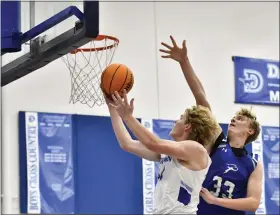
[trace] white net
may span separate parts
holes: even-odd
[[[68,54],[62,57],[62,59],[68,68],[70,72],[71,80],[71,88],[70,103],[75,103],[79,102],[87,105],[90,107],[97,105],[99,106],[105,103],[104,99],[100,85],[101,75],[105,68],[111,63],[119,43],[118,39],[112,37],[99,35],[96,40],[92,40],[91,42],[87,44],[87,48],[82,47],[76,51]]]

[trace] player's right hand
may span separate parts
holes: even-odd
[[[169,55],[163,55],[160,57],[165,58],[170,58],[175,60],[176,61],[181,62],[187,59],[187,53],[186,42],[184,39],[182,46],[182,48],[178,47],[178,46],[175,41],[173,37],[171,36],[170,35],[171,42],[172,40],[173,47],[163,42],[161,44],[167,48],[169,50],[161,49],[159,50],[160,52],[168,54]]]
[[[116,90],[114,93],[113,95],[112,93],[112,98],[114,102],[115,103],[110,103],[109,105],[116,110],[120,117],[125,120],[126,119],[131,116],[132,116],[134,108],[134,99],[131,99],[130,103],[128,103],[127,93],[126,90],[123,90],[123,99]]]
[[[104,99],[109,108],[110,108],[110,105],[108,104],[113,103],[113,101],[111,97],[105,93],[100,84],[100,89],[101,89],[103,93]]]

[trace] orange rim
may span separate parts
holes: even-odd
[[[94,39],[93,40],[97,41],[101,41],[107,39],[115,41],[115,43],[116,44],[107,46],[95,48],[79,48],[72,51],[71,50],[71,54],[75,54],[79,52],[85,52],[102,51],[108,49],[114,48],[115,46],[119,44],[119,39],[115,37],[106,35],[99,35]]]

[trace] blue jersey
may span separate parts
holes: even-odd
[[[215,196],[221,198],[227,198],[231,199],[244,198],[247,196],[247,186],[248,180],[251,174],[254,170],[258,162],[244,150],[239,149],[239,156],[234,150],[225,139],[223,132],[219,137],[216,142],[214,151],[211,156],[212,162],[203,185],[203,187],[207,189]],[[198,207],[197,215],[207,215],[211,214],[220,215],[227,215],[231,214],[238,215],[243,215],[247,212],[243,211],[238,211],[221,207],[216,205],[212,205],[207,203],[201,197]],[[240,150],[243,152],[240,154]]]

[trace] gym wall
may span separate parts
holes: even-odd
[[[169,42],[169,35],[173,35],[179,44],[186,38],[190,59],[195,71],[204,85],[208,99],[219,122],[227,123],[235,112],[241,107],[249,107],[248,105],[234,104],[234,93],[233,64],[231,57],[235,55],[268,59],[279,60],[279,10],[278,3],[266,2],[197,3],[142,2],[100,2],[100,33],[116,36],[120,39],[120,44],[113,61],[127,64],[135,74],[135,84],[129,96],[135,98],[135,116],[141,118],[168,119],[174,120],[179,117],[186,107],[194,104],[194,100],[177,63],[160,57],[160,41]],[[18,115],[18,111],[35,111],[108,116],[106,106],[90,108],[81,104],[74,105],[68,104],[70,92],[70,74],[62,60],[58,59],[39,70],[2,88],[3,166],[3,189],[4,201],[3,208],[5,213],[19,213],[19,176]],[[253,109],[257,114],[261,125],[279,126],[279,108],[254,105]],[[55,12],[67,7],[65,2],[41,2],[36,9],[37,18],[36,25]],[[73,26],[74,20],[47,32],[47,37],[56,34]],[[26,7],[26,13],[22,13],[22,30],[29,30],[28,7]],[[17,53],[3,58],[4,63],[16,58]],[[52,8],[48,12],[45,7]]]

